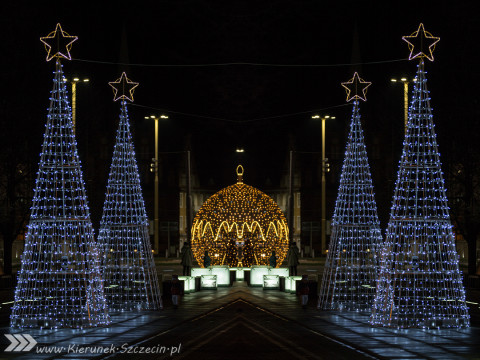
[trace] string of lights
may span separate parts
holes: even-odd
[[[268,265],[273,250],[277,258],[277,268],[283,262],[288,250],[288,228],[285,217],[274,200],[259,190],[243,183],[243,167],[241,174],[237,168],[238,182],[221,190],[207,199],[196,214],[192,227],[192,250],[197,261],[202,267],[204,263],[203,258],[206,251],[212,260],[210,265],[227,265],[231,267],[249,267],[253,265]]]
[[[101,253],[101,266],[105,289],[105,295],[110,310],[124,311],[133,310],[155,310],[160,308],[160,292],[155,264],[153,257],[148,229],[149,223],[145,208],[128,116],[126,100],[121,98],[121,111],[107,187],[105,200],[98,239],[99,246]]]
[[[383,240],[381,234],[380,226],[374,194],[374,190],[363,133],[359,108],[359,100],[366,100],[366,89],[371,83],[362,81],[355,72],[354,78],[349,82],[341,84],[347,89],[347,101],[354,99],[352,115],[336,203],[331,226],[332,232],[319,295],[320,302],[319,307],[325,310],[350,310],[359,311],[371,309],[375,293],[375,286],[378,274],[378,252]]]
[[[43,144],[36,181],[30,219],[25,239],[25,247],[22,258],[11,316],[11,327],[65,328],[63,327],[79,328],[108,325],[110,321],[106,304],[100,270],[99,252],[95,241],[76,142],[62,66],[57,55],[56,67],[48,112]]]
[[[373,325],[389,327],[413,327],[426,328],[465,327],[469,326],[469,317],[454,238],[436,138],[423,58],[420,56],[409,114],[409,119],[395,189],[390,218],[387,229],[386,240],[382,250],[378,284],[371,319]]]

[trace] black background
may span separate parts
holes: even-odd
[[[261,188],[279,186],[281,176],[286,172],[288,151],[292,146],[298,151],[320,151],[320,123],[310,119],[316,113],[335,115],[337,120],[327,123],[327,155],[338,162],[331,165],[340,167],[351,110],[345,101],[345,92],[339,83],[350,79],[357,69],[363,79],[373,82],[368,91],[368,101],[360,105],[368,150],[376,145],[378,155],[370,160],[382,219],[388,210],[403,139],[403,87],[390,82],[391,77],[414,77],[417,62],[405,60],[410,52],[401,37],[415,32],[420,22],[425,23],[425,29],[441,39],[434,53],[435,61],[426,63],[428,83],[443,163],[462,155],[461,145],[469,143],[477,151],[479,62],[478,39],[480,34],[475,1],[419,1],[415,2],[361,1],[356,2],[279,0],[275,1],[217,1],[187,0],[183,1],[45,1],[32,3],[24,1],[3,1],[1,12],[1,124],[7,139],[0,144],[1,149],[13,146],[20,152],[27,151],[36,167],[46,118],[54,64],[45,62],[46,52],[39,38],[54,30],[57,22],[61,22],[64,31],[79,37],[72,50],[73,61],[63,61],[66,77],[89,77],[90,83],[78,85],[77,138],[81,158],[84,165],[90,200],[97,209],[101,208],[110,159],[97,160],[94,167],[89,161],[101,152],[101,138],[108,138],[108,153],[112,151],[119,110],[107,81],[116,80],[124,69],[132,80],[141,83],[135,93],[135,102],[129,110],[140,166],[147,169],[153,153],[153,121],[144,119],[145,115],[166,113],[171,117],[160,125],[160,152],[179,151],[191,147],[194,169],[199,177],[199,185],[217,189],[235,182],[234,169],[239,162],[244,163],[246,183]],[[151,65],[189,65],[239,63],[328,66],[291,66],[230,65],[214,66],[146,66]],[[237,145],[246,149],[242,156],[234,152]],[[332,138],[340,144],[340,148],[331,148]],[[328,180],[334,190],[338,178]],[[352,62],[364,64],[355,67],[349,66]],[[129,62],[130,66],[121,66],[118,62]],[[122,51],[122,38],[128,49]],[[101,213],[94,211],[94,218],[99,218]],[[144,180],[149,174],[145,171],[141,175]]]

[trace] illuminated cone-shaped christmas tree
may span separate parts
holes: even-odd
[[[356,72],[350,82],[342,83],[347,89],[347,101],[354,99],[352,116],[336,204],[332,222],[332,233],[320,292],[319,307],[323,309],[346,310],[370,310],[375,293],[375,288],[378,272],[378,258],[377,253],[382,241],[373,186],[359,113],[359,100],[365,100],[366,89],[371,83],[362,81]]]
[[[70,58],[69,52],[72,42],[77,38],[64,33],[58,23],[56,30],[41,40],[45,43],[48,51],[47,60],[56,58],[56,68],[47,119],[46,128],[34,193],[32,209],[25,240],[25,246],[15,294],[15,302],[12,310],[11,325],[15,327],[31,327],[52,328],[71,327],[79,328],[109,324],[109,319],[100,272],[99,253],[95,242],[76,143],[65,81],[60,58]],[[63,49],[57,48],[62,44],[68,43]]]
[[[102,271],[105,287],[105,294],[110,310],[156,309],[160,308],[160,293],[156,270],[151,247],[148,228],[149,224],[144,204],[128,116],[126,100],[133,101],[133,89],[139,84],[129,81],[124,72],[119,80],[109,83],[115,89],[115,100],[121,99],[121,112],[112,161],[98,240],[102,253]]]
[[[439,39],[426,32],[422,24],[412,36],[403,37],[408,43],[412,52],[410,58],[420,57],[412,99],[409,110],[409,117],[386,237],[386,241],[381,254],[381,263],[376,295],[371,318],[372,325],[391,327],[411,327],[432,328],[469,326],[469,318],[454,239],[434,127],[424,68],[424,56],[433,61],[432,51],[435,44]]]

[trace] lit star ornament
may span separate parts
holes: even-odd
[[[115,81],[108,83],[113,88],[114,94],[114,101],[120,100],[128,100],[133,102],[133,94],[134,90],[140,83],[134,82],[127,78],[125,71],[123,72],[120,78]]]
[[[44,44],[47,51],[47,55],[46,60],[49,61],[53,58],[64,58],[71,61],[71,57],[70,53],[72,45],[78,38],[77,36],[70,36],[69,34],[62,30],[60,23],[57,23],[55,31],[51,32],[45,37],[41,37],[40,40]]]
[[[440,37],[435,37],[429,32],[425,31],[423,23],[420,23],[418,30],[409,36],[403,36],[402,39],[407,42],[410,51],[409,60],[419,57],[421,58],[426,57],[428,60],[433,61],[433,52],[435,48],[436,43],[440,41]]]
[[[347,93],[347,103],[353,99],[360,99],[366,102],[366,95],[367,89],[371,84],[371,82],[367,82],[360,78],[357,72],[355,72],[353,78],[346,82],[342,82],[341,85],[346,89]]]

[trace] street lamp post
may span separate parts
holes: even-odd
[[[154,249],[155,253],[159,254],[159,198],[159,188],[158,165],[159,158],[158,153],[158,122],[160,118],[164,119],[168,119],[168,115],[162,115],[159,117],[152,115],[144,119],[155,119],[155,156],[152,160],[151,169],[154,173]],[[166,257],[168,257],[168,247],[167,249]]]
[[[72,89],[72,116],[73,130],[75,134],[76,126],[76,87],[80,80],[77,76],[69,83],[71,83]],[[81,81],[85,83],[86,83],[90,82],[88,78],[86,78]],[[67,81],[67,79],[64,80]]]
[[[321,229],[321,253],[326,254],[326,199],[326,178],[325,174],[330,171],[328,160],[325,156],[325,119],[336,119],[328,115],[322,116],[318,115],[314,115],[311,119],[321,119],[322,123],[322,168],[321,191]]]
[[[404,119],[405,133],[406,133],[408,121],[408,97],[409,83],[408,79],[403,77],[399,80],[403,83],[404,91]],[[393,77],[390,81],[395,83],[399,81]],[[416,79],[412,80],[415,81],[415,80]]]
[[[191,225],[193,221],[193,206],[191,186],[191,154],[190,150],[187,150],[187,199],[186,206],[187,204],[186,215],[186,222],[187,226],[186,227],[186,231],[187,241],[191,241]]]

